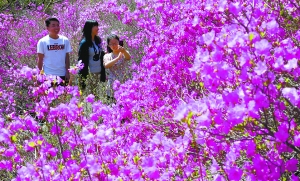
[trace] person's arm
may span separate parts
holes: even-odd
[[[103,51],[101,51],[100,58],[100,62],[101,66],[100,64],[101,68],[100,79],[101,82],[105,82],[106,80],[106,73],[104,65],[103,61],[104,63],[104,58],[105,52]]]
[[[70,78],[69,70],[70,68],[70,58],[69,53],[66,53],[65,63],[66,71],[66,75],[65,76],[66,80],[69,80]]]
[[[78,56],[78,62],[79,60],[83,61],[81,63],[83,64],[83,68],[80,70],[79,71],[79,75],[82,76],[86,77],[88,74],[88,69],[89,57],[88,46],[85,40],[82,40],[79,45]]]
[[[131,59],[131,55],[127,52],[129,51],[124,50],[126,51],[122,52],[124,54],[125,60],[130,60]]]
[[[106,68],[110,68],[122,58],[123,54],[123,53],[120,52],[118,56],[119,57],[114,58],[116,59],[111,60],[110,61],[107,53],[107,56],[104,56],[104,67]]]
[[[70,55],[69,55],[72,51],[71,44],[70,46],[70,42],[66,37],[65,47],[66,45],[66,49],[65,64],[66,73],[65,77],[66,81],[69,81],[70,79],[70,75],[69,71],[70,67]]]
[[[121,52],[122,52],[124,56],[125,60],[130,60],[131,58],[131,56],[125,48],[121,46],[119,46],[120,53]]]
[[[84,89],[86,86],[85,81],[89,72],[88,73],[88,69],[89,57],[88,46],[85,40],[82,40],[80,43],[78,53],[78,61],[81,60],[83,65],[83,68],[78,72],[79,76],[79,85],[81,89]]]
[[[44,48],[42,40],[39,40],[37,44],[37,48],[38,60],[37,65],[39,70],[42,70],[43,68],[43,62],[45,54]]]
[[[43,64],[44,54],[38,53],[38,66],[39,70],[42,70],[43,68]]]

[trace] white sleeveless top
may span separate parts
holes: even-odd
[[[94,61],[93,58],[95,54],[95,49],[96,51],[96,53],[100,54],[101,48],[99,51],[99,48],[95,43],[93,40],[94,47],[92,46],[93,47],[89,47],[89,69],[91,73],[100,73],[101,71],[101,64],[100,59],[99,57],[98,61]]]

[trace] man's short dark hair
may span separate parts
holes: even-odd
[[[59,23],[59,20],[56,18],[51,17],[51,18],[46,19],[45,22],[46,26],[49,27],[49,26],[51,22],[51,21],[55,21]]]

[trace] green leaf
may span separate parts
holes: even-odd
[[[187,118],[189,119],[193,116],[193,112],[189,112]]]
[[[186,121],[186,122],[188,125],[189,127],[191,124],[191,118],[188,118]]]
[[[27,144],[31,147],[35,147],[35,143],[34,142],[30,142]]]
[[[17,140],[17,134],[16,134],[12,136],[11,135],[11,140],[12,142],[16,142]]]
[[[267,32],[260,32],[261,39],[262,38],[264,38],[266,33]]]
[[[61,172],[65,166],[61,163],[59,165],[58,171]]]
[[[289,78],[285,78],[285,82],[288,83],[292,82],[291,81]]]
[[[140,159],[139,156],[136,155],[133,159],[134,163],[137,164]]]
[[[78,103],[78,108],[79,108],[83,107],[84,103],[83,102],[79,102],[81,103]]]
[[[39,140],[38,139],[37,144],[42,145],[43,141]]]
[[[255,34],[251,33],[249,35],[249,40],[252,41],[254,37],[254,35]]]
[[[280,83],[276,85],[276,88],[279,90],[282,86]]]

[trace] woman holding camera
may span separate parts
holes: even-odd
[[[105,82],[106,78],[105,69],[103,65],[103,60],[104,52],[101,45],[101,40],[99,36],[97,36],[98,32],[98,22],[94,20],[88,20],[87,22],[86,20],[83,30],[83,38],[81,42],[80,43],[78,56],[79,56],[78,60],[82,60],[82,62],[84,66],[79,72],[80,77],[79,78],[79,85],[81,89],[85,89],[86,85],[85,80],[86,82],[87,76],[90,73],[94,74],[94,77],[98,77],[100,74],[100,80],[101,82]]]
[[[108,74],[107,92],[107,96],[111,98],[112,96],[113,98],[113,91],[112,86],[114,81],[118,79],[121,83],[125,83],[124,82],[128,76],[127,69],[128,69],[127,62],[127,61],[131,59],[131,57],[127,50],[123,47],[123,43],[119,43],[121,42],[118,36],[114,34],[111,34],[107,39],[107,49],[108,53],[104,55],[103,61],[105,69],[106,67]]]

